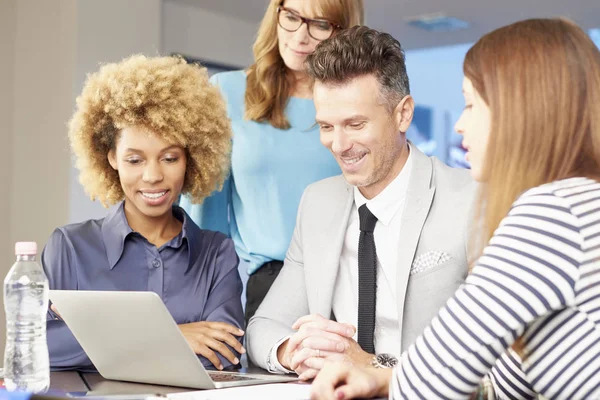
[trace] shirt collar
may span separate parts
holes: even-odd
[[[184,209],[178,206],[174,206],[173,210],[175,217],[181,216],[182,224],[182,229],[181,240],[186,239],[188,251],[188,265],[186,272],[193,266],[200,254],[201,249],[202,231],[198,226],[191,218]]]
[[[405,164],[396,178],[376,196],[372,199],[368,200],[362,195],[358,187],[354,187],[354,199],[357,209],[365,203],[373,215],[382,223],[387,227],[404,202],[408,188],[408,183],[412,168],[413,160],[411,144],[408,144],[409,148],[409,155]]]
[[[103,222],[101,230],[109,264],[109,268],[112,270],[120,259],[123,253],[125,242],[129,235],[135,233],[129,225],[124,212],[124,201],[117,206],[112,208],[108,213]],[[199,228],[192,222],[190,218],[184,210],[177,206],[173,206],[173,215],[182,222],[182,232],[170,242],[170,246],[174,248],[179,248],[183,243],[184,238],[188,243],[196,243]],[[188,250],[189,260],[193,260],[198,255],[188,246]]]
[[[185,213],[183,209],[177,206],[173,206],[172,211],[175,218],[182,222],[182,229],[181,233],[174,238],[168,243],[169,247],[175,248],[179,248],[183,243],[183,239],[188,240],[189,222],[189,216]]]
[[[122,254],[125,240],[133,231],[130,227],[126,219],[124,212],[124,202],[122,202],[117,206],[112,208],[104,219],[101,229],[110,269],[114,268]]]

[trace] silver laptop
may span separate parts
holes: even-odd
[[[69,328],[101,375],[107,379],[203,389],[207,389],[293,381],[298,378],[283,375],[255,374],[247,374],[234,372],[206,371],[199,359],[189,345],[159,296],[155,292],[105,291],[72,291],[50,290],[50,298]]]

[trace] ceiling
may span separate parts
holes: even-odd
[[[407,49],[413,49],[473,42],[486,32],[515,21],[528,18],[565,16],[571,18],[586,29],[600,28],[600,0],[432,0],[364,0],[365,4],[366,24],[370,27],[391,33]],[[169,0],[232,16],[258,25],[270,0]],[[406,19],[423,14],[438,13],[438,12],[470,22],[470,28],[461,31],[438,33],[424,31],[406,24]]]

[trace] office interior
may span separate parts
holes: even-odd
[[[5,276],[14,259],[13,246],[16,241],[35,240],[41,248],[55,227],[92,218],[102,218],[108,210],[87,198],[78,182],[67,139],[67,122],[74,109],[76,96],[80,92],[87,74],[96,70],[101,63],[117,61],[132,54],[159,55],[180,54],[205,64],[213,71],[244,68],[252,62],[252,44],[268,0],[0,0],[0,128],[3,150],[0,160],[0,181],[4,194],[0,198],[0,275]],[[463,58],[470,45],[483,34],[498,27],[524,18],[559,16],[571,18],[587,30],[596,44],[600,46],[600,8],[597,0],[528,0],[524,1],[426,0],[414,1],[386,0],[365,0],[367,26],[392,33],[405,47],[412,93],[419,108],[419,119],[409,137],[427,152],[450,164],[461,166],[460,141],[451,130],[463,106],[461,91]],[[438,18],[440,14],[465,21],[467,26],[451,31],[424,29],[413,22],[419,18]],[[4,314],[0,319],[0,342],[4,342]]]

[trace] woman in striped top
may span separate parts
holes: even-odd
[[[361,369],[331,364],[323,369],[313,384],[313,399],[365,397],[388,395],[395,399],[469,399],[487,373],[496,397],[504,399],[531,399],[539,395],[554,399],[600,399],[600,112],[600,52],[582,29],[563,19],[538,19],[518,22],[485,35],[469,50],[464,63],[464,92],[466,107],[456,127],[468,152],[474,178],[484,183],[480,202],[485,235],[490,240],[464,284],[447,303],[423,334],[403,355],[395,370]]]

